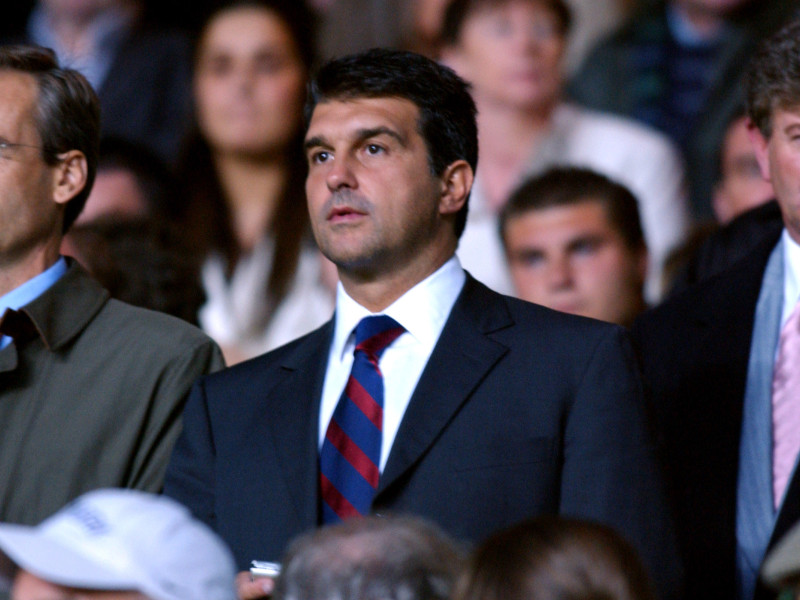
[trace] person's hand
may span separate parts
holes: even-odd
[[[270,597],[274,588],[274,579],[267,577],[258,577],[253,579],[249,571],[244,571],[237,574],[235,584],[239,600],[253,600]]]

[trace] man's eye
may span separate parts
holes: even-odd
[[[325,151],[320,151],[310,154],[310,163],[317,164],[325,162],[330,158],[329,152]]]
[[[366,150],[368,154],[375,155],[380,153],[383,152],[383,148],[380,146],[376,144],[369,144],[366,146]]]
[[[575,243],[572,248],[572,249],[575,254],[582,255],[590,255],[595,253],[598,249],[600,245],[598,241],[592,240],[585,240]]]

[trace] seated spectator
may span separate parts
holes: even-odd
[[[108,290],[113,298],[135,305],[173,315],[193,324],[198,324],[198,312],[205,299],[200,280],[200,257],[193,251],[186,238],[187,234],[173,222],[178,194],[171,173],[159,158],[140,145],[118,138],[106,138],[101,141],[99,160],[94,185],[83,210],[62,241],[62,254],[75,258]]]
[[[445,600],[450,598],[450,593],[462,560],[460,550],[437,526],[417,517],[369,516],[361,519],[354,519],[301,536],[290,545],[283,561],[283,571],[277,580],[273,600]]]
[[[453,600],[656,600],[650,581],[644,568],[632,547],[612,529],[597,523],[558,517],[540,517],[517,525],[493,535],[474,550],[457,584]]]
[[[684,194],[683,165],[677,150],[665,136],[629,120],[589,111],[562,101],[562,60],[570,23],[570,14],[564,0],[454,0],[445,12],[443,60],[471,83],[477,107],[481,155],[471,199],[467,225],[458,253],[464,267],[480,280],[501,291],[511,291],[497,234],[497,214],[513,189],[527,176],[536,175],[553,166],[580,166],[590,168],[626,185],[637,196],[645,237],[652,258],[645,295],[653,302],[659,298],[661,265],[668,251],[681,242],[690,224]]]
[[[173,175],[165,163],[144,146],[118,137],[106,137],[101,140],[97,171],[94,184],[83,210],[76,220],[76,224],[80,225],[99,219],[110,217],[116,220],[152,217],[164,220],[174,220],[182,211],[178,200],[180,196]]]
[[[679,145],[686,159],[692,209],[697,219],[712,218],[712,197],[720,150],[727,126],[743,104],[742,67],[752,54],[759,39],[770,34],[789,20],[797,10],[797,0],[657,0],[641,3],[635,15],[591,50],[585,62],[572,78],[569,91],[571,97],[581,105],[629,117],[661,130]]]
[[[13,582],[11,600],[235,600],[233,559],[225,545],[207,526],[191,517],[188,509],[168,498],[131,490],[102,489],[86,493],[37,526],[0,524],[0,557],[9,561],[0,573]]]
[[[146,18],[146,0],[37,0],[28,18],[25,34],[11,37],[10,41],[32,43],[53,49],[62,62],[84,74],[98,92],[102,110],[102,133],[124,138],[144,145],[170,163],[175,159],[180,143],[190,123],[191,108],[190,45],[188,36],[182,31],[160,27]]]
[[[629,326],[644,309],[643,287],[647,266],[647,251],[642,232],[636,200],[626,188],[593,171],[575,168],[559,168],[527,181],[511,195],[500,216],[502,239],[517,297],[562,311]]]
[[[320,282],[321,257],[309,237],[304,189],[305,161],[302,151],[302,113],[308,69],[313,55],[308,13],[301,4],[274,0],[252,1],[242,0],[226,4],[210,16],[199,37],[194,64],[194,87],[198,129],[188,141],[181,167],[180,185],[189,200],[186,212],[187,229],[195,234],[198,254],[204,258],[202,275],[207,301],[198,315],[202,328],[221,345],[229,364],[260,354],[312,330],[331,316],[334,293]]]
[[[714,190],[713,199],[713,208],[716,219],[719,223],[726,224],[741,214],[774,198],[774,193],[771,183],[763,178],[749,134],[749,119],[742,113],[733,119],[726,130],[721,150],[720,163],[720,176]]]
[[[111,297],[130,304],[173,315],[197,326],[197,314],[205,299],[199,278],[200,266],[196,256],[169,222],[153,218],[117,218],[105,217],[72,227],[62,244],[62,253],[73,257],[97,279],[109,292]]]

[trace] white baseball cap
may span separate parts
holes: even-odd
[[[235,568],[231,553],[218,536],[204,524],[193,518],[187,509],[169,498],[132,490],[104,489],[86,493],[35,527],[0,523],[0,548],[17,566],[50,583],[71,587],[88,589],[137,591],[155,600],[235,600]]]

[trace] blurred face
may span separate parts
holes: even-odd
[[[561,88],[561,63],[565,42],[559,31],[557,17],[553,12],[535,0],[511,0],[502,4],[479,7],[464,20],[458,44],[444,50],[444,58],[461,76],[473,84],[474,95],[479,106],[489,103],[521,109],[548,110],[557,102]]]
[[[288,26],[274,13],[259,7],[240,7],[221,12],[210,21],[201,38],[195,72],[195,98],[199,128],[215,152],[251,155],[280,153],[297,133],[301,120],[306,72]]]
[[[725,224],[738,215],[767,201],[773,197],[772,185],[762,177],[752,142],[748,130],[748,119],[742,116],[730,125],[723,142],[721,166],[722,178],[715,190],[713,202],[714,210],[718,220]]]
[[[110,168],[98,170],[91,192],[83,209],[77,219],[75,224],[85,224],[107,216],[113,216],[119,218],[133,218],[146,216],[150,210],[144,194],[132,172],[123,168]]]
[[[629,325],[643,308],[642,289],[646,268],[646,251],[632,251],[610,223],[601,203],[588,200],[575,205],[552,207],[523,213],[510,219],[506,226],[506,251],[512,278],[518,297],[561,311],[625,325]]]
[[[426,144],[418,129],[419,109],[409,100],[388,97],[325,102],[316,106],[306,136],[305,144],[309,167],[306,189],[312,227],[320,249],[338,267],[341,278],[375,279],[388,273],[415,272],[436,261],[439,253],[452,254],[456,242],[451,222],[442,222],[440,212],[455,213],[461,206],[443,207],[440,202],[443,181],[430,173]]]
[[[41,143],[34,118],[38,89],[35,79],[29,74],[0,69],[0,142],[8,144],[6,148],[0,149],[0,269],[8,263],[21,263],[28,257],[38,255],[43,247],[59,243],[61,235],[62,211],[55,197],[58,168],[46,164],[42,156]]]
[[[800,107],[792,109],[775,109],[772,116],[772,135],[767,139],[757,130],[753,129],[751,135],[762,176],[771,183],[782,212],[784,224],[794,240],[800,244]]]
[[[37,577],[26,571],[20,571],[15,578],[11,594],[11,600],[147,600],[147,597],[138,592],[126,591],[104,591],[70,588],[49,583]]]

